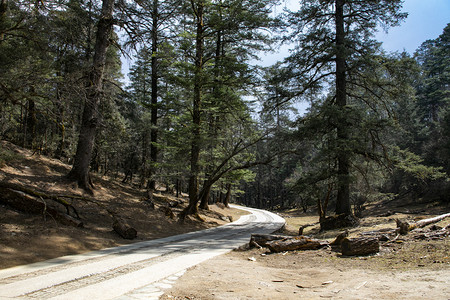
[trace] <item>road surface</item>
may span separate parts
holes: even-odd
[[[266,211],[248,208],[238,207],[252,213],[244,216],[237,221],[215,228],[154,240],[142,242],[88,253],[79,255],[67,256],[29,265],[21,266],[0,270],[0,299],[117,299],[121,300],[138,299],[158,299],[165,289],[169,288],[186,269],[218,255],[228,252],[248,242],[250,237],[251,233],[270,233],[282,227],[285,221],[281,217]]]

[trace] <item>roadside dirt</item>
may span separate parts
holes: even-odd
[[[379,266],[379,257],[351,258],[340,258],[326,250],[297,252],[265,255],[264,250],[253,250],[242,252],[233,252],[213,259],[197,266],[186,272],[171,289],[160,299],[325,299],[448,299],[450,292],[450,272],[448,263],[439,263],[408,269],[383,266]]]
[[[182,200],[180,206],[172,209],[175,215],[183,209],[187,203],[186,197],[176,198],[172,195],[160,193],[161,197],[155,198],[156,209],[152,210],[143,200],[146,192],[133,185],[121,183],[120,178],[114,179],[107,177],[94,176],[94,183],[96,187],[93,198],[118,214],[137,230],[138,234],[137,238],[133,240],[127,240],[120,237],[112,228],[112,219],[106,211],[93,204],[80,200],[76,200],[72,203],[79,213],[84,225],[83,229],[60,224],[46,214],[36,215],[20,212],[2,204],[0,198],[0,269],[41,261],[61,256],[81,253],[146,240],[159,238],[209,228],[230,222],[223,220],[230,216],[235,220],[247,212],[211,205],[211,211],[201,211],[202,222],[196,219],[188,218],[183,224],[179,224],[176,218],[171,219],[158,209],[169,201]],[[7,142],[0,141],[0,181],[6,181],[53,194],[83,195],[82,191],[75,184],[65,182],[62,177],[69,172],[70,167],[58,160],[38,155]]]
[[[160,299],[210,299],[340,299],[450,299],[450,252],[449,237],[438,239],[419,240],[412,234],[398,237],[395,242],[383,244],[380,252],[376,255],[360,257],[345,257],[329,247],[313,251],[293,251],[281,253],[271,253],[266,248],[234,251],[226,255],[215,258],[192,268],[180,278],[172,289],[166,291]],[[382,207],[375,205],[369,208],[359,227],[349,229],[351,236],[356,236],[359,232],[396,227],[395,219],[417,220],[448,212],[450,208],[435,204],[420,204],[396,207],[396,203],[390,203]],[[299,226],[317,222],[318,217],[313,214],[303,214],[296,210],[279,213],[287,219],[287,225],[282,233],[294,235],[298,232]],[[332,241],[341,230],[320,233],[318,225],[306,228],[304,233],[323,240]],[[435,225],[442,227],[448,225],[450,220],[446,219]]]

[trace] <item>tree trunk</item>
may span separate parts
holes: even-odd
[[[353,239],[345,238],[342,240],[341,245],[342,254],[348,256],[354,256],[367,255],[374,254],[379,252],[379,239],[375,237],[361,237],[357,238],[351,238]]]
[[[96,132],[99,121],[99,116],[98,112],[99,106],[102,96],[102,83],[107,50],[109,46],[109,41],[113,27],[113,18],[114,0],[103,0],[101,17],[97,25],[96,41],[95,46],[95,50],[92,67],[88,75],[88,81],[86,85],[86,98],[83,112],[82,121],[76,153],[73,166],[67,177],[70,179],[78,182],[79,187],[91,193],[93,186],[89,174],[89,169]]]
[[[142,148],[141,167],[140,182],[139,186],[140,188],[144,187],[147,176],[147,145],[148,135],[147,131],[144,131],[142,135]]]
[[[35,150],[33,149],[36,133],[36,123],[37,125],[36,110],[35,103],[33,99],[29,99],[28,101],[27,110],[26,125],[25,130],[25,144],[24,142],[25,147]]]
[[[212,186],[212,184],[209,184],[209,181],[206,181],[202,190],[201,195],[201,201],[199,207],[203,209],[208,210],[209,208],[208,203],[209,205],[210,194]]]
[[[344,6],[345,0],[336,0],[335,24],[336,26],[336,104],[338,111],[338,116],[336,120],[337,137],[339,147],[337,155],[338,163],[338,184],[336,208],[336,214],[343,214],[350,215],[351,213],[349,185],[350,185],[349,178],[350,168],[348,151],[345,149],[345,145],[349,137],[348,132],[346,114],[346,107],[347,103],[346,94],[346,48],[344,22]]]
[[[149,188],[154,190],[156,187],[156,180],[154,177],[155,171],[158,155],[157,138],[158,134],[157,124],[158,116],[158,102],[157,104],[158,96],[158,59],[157,55],[158,45],[158,0],[153,0],[153,9],[152,13],[153,19],[151,33],[152,42],[152,46],[151,53],[152,51],[151,66],[152,69],[151,74],[151,127],[150,139],[151,137],[150,152],[151,165],[150,172],[150,181],[148,187]]]
[[[229,204],[231,196],[231,185],[232,184],[228,183],[226,189],[227,187],[227,192],[223,203],[228,209],[229,205]]]
[[[194,78],[194,85],[193,108],[192,113],[193,123],[191,147],[191,166],[189,182],[189,205],[179,217],[183,218],[188,214],[198,214],[198,207],[197,207],[199,199],[198,190],[199,186],[198,179],[200,168],[199,160],[200,150],[200,141],[201,111],[203,80],[203,75],[202,73],[203,65],[204,45],[203,30],[204,25],[203,20],[204,4],[202,0],[192,5],[196,7],[195,13],[197,22],[196,39],[195,73]]]

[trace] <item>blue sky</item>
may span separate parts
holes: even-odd
[[[377,34],[377,39],[383,42],[383,48],[389,52],[405,50],[412,54],[425,40],[437,38],[443,31],[444,27],[450,22],[450,0],[405,0],[402,11],[408,13],[408,17],[400,26],[390,28],[388,34],[381,32]]]

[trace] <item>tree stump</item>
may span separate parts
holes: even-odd
[[[378,238],[374,237],[359,237],[357,238],[345,238],[342,240],[341,247],[342,254],[348,256],[360,256],[373,254],[378,253],[380,249],[379,242]]]
[[[340,228],[351,227],[357,226],[359,224],[359,220],[354,216],[353,215],[339,214],[341,215],[332,216],[320,219],[320,230],[323,231],[336,229]]]
[[[129,240],[136,238],[137,234],[137,231],[123,220],[124,219],[116,218],[116,216],[113,220],[113,229],[122,237],[126,239],[131,239]]]

